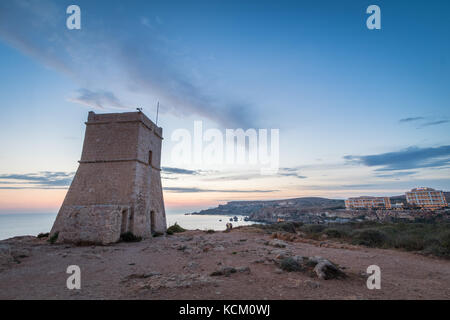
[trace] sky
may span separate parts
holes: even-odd
[[[1,0],[0,8],[0,213],[29,212],[57,212],[78,166],[88,111],[102,113],[135,111],[138,106],[155,122],[157,102],[160,106],[158,124],[163,128],[162,179],[167,213],[192,212],[232,200],[276,199],[309,196],[336,198],[364,195],[398,195],[419,185],[450,191],[450,26],[448,18],[450,3],[445,1],[199,1],[97,1]],[[172,134],[184,128],[193,134],[195,121],[202,121],[204,130],[214,128],[224,133],[226,129],[279,129],[279,171],[271,175],[262,175],[258,167],[233,165],[207,166],[203,163],[178,163],[172,153],[177,144]],[[81,30],[68,30],[66,8],[74,3],[81,8]],[[368,5],[377,4],[381,10],[381,30],[369,30],[366,25]]]

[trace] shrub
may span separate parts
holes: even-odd
[[[297,261],[290,257],[289,257],[281,260],[280,264],[280,268],[283,270],[290,272],[295,271],[302,271],[303,269],[302,267]]]
[[[163,233],[159,232],[154,232],[153,235],[153,237],[158,237],[163,235]]]
[[[175,233],[179,233],[184,232],[187,230],[183,228],[176,223],[175,224],[169,227],[166,232],[167,232],[167,234],[171,235]]]
[[[53,244],[57,241],[59,234],[59,232],[56,232],[52,235],[51,235],[48,241],[49,241],[49,243]]]
[[[285,240],[283,241],[288,241],[292,242],[293,241],[296,239],[296,235],[291,233],[285,232],[276,232],[271,234],[271,238],[276,239]]]
[[[324,225],[316,224],[312,224],[310,225],[306,225],[302,227],[302,229],[304,232],[311,233],[320,233],[327,227]]]
[[[450,231],[448,231],[441,235],[441,238],[440,236],[439,241],[444,249],[447,250],[447,251],[450,256]]]
[[[209,229],[204,232],[210,234],[215,233],[215,230],[211,229]]]
[[[347,235],[346,234],[344,231],[333,228],[326,228],[324,232],[328,237],[337,238],[341,238]]]
[[[439,245],[433,244],[434,245],[427,246],[422,252],[426,254],[429,254],[446,258],[450,258],[450,252]]]
[[[401,234],[397,236],[393,242],[394,242],[394,247],[398,248],[402,248],[409,251],[419,251],[424,249],[424,242],[423,238],[419,235],[412,233],[407,233],[405,234]],[[432,245],[434,245],[433,241],[431,241]]]
[[[142,240],[142,237],[134,235],[132,232],[124,232],[126,233],[122,233],[120,237],[120,241],[125,242],[138,242]]]
[[[356,244],[363,245],[370,247],[382,247],[386,242],[387,238],[385,234],[385,233],[375,229],[365,229],[363,230],[359,230],[355,231],[354,236],[354,241],[352,241]]]
[[[254,224],[249,227],[252,227],[259,228],[271,233],[274,232],[279,231],[283,231],[291,233],[295,233],[297,228],[301,227],[304,224],[300,222],[276,222],[278,223],[264,224]]]
[[[296,229],[294,223],[288,222],[284,222],[286,223],[281,223],[280,226],[281,229],[286,232],[295,233],[296,231]]]
[[[45,238],[49,236],[49,233],[39,233],[37,236],[37,238],[42,239],[40,238]]]

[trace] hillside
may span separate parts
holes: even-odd
[[[192,213],[196,215],[242,215],[249,216],[257,214],[259,212],[276,210],[281,211],[285,210],[292,211],[305,211],[330,209],[344,208],[344,201],[342,200],[331,199],[316,197],[301,197],[303,198],[284,199],[280,200],[254,201],[231,201],[224,205],[220,205],[216,208],[212,208]]]

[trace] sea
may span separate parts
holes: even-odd
[[[35,236],[41,233],[49,232],[56,217],[56,213],[19,213],[9,214],[0,214],[0,240],[2,240],[17,236],[31,235]],[[230,222],[232,216],[218,215],[194,215],[174,214],[166,213],[167,226],[170,226],[176,223],[186,229],[212,230],[221,231],[226,229],[226,223]],[[238,221],[232,221],[233,227],[254,224],[256,222],[248,221],[244,221],[242,216],[238,216]]]

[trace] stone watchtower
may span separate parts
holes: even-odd
[[[155,232],[166,232],[166,221],[160,173],[162,134],[162,128],[158,127],[141,112],[99,114],[89,112],[82,154],[78,169],[51,230],[51,235],[58,233],[57,242],[92,243],[112,243],[118,241],[122,233],[131,232],[136,236],[149,237]]]

